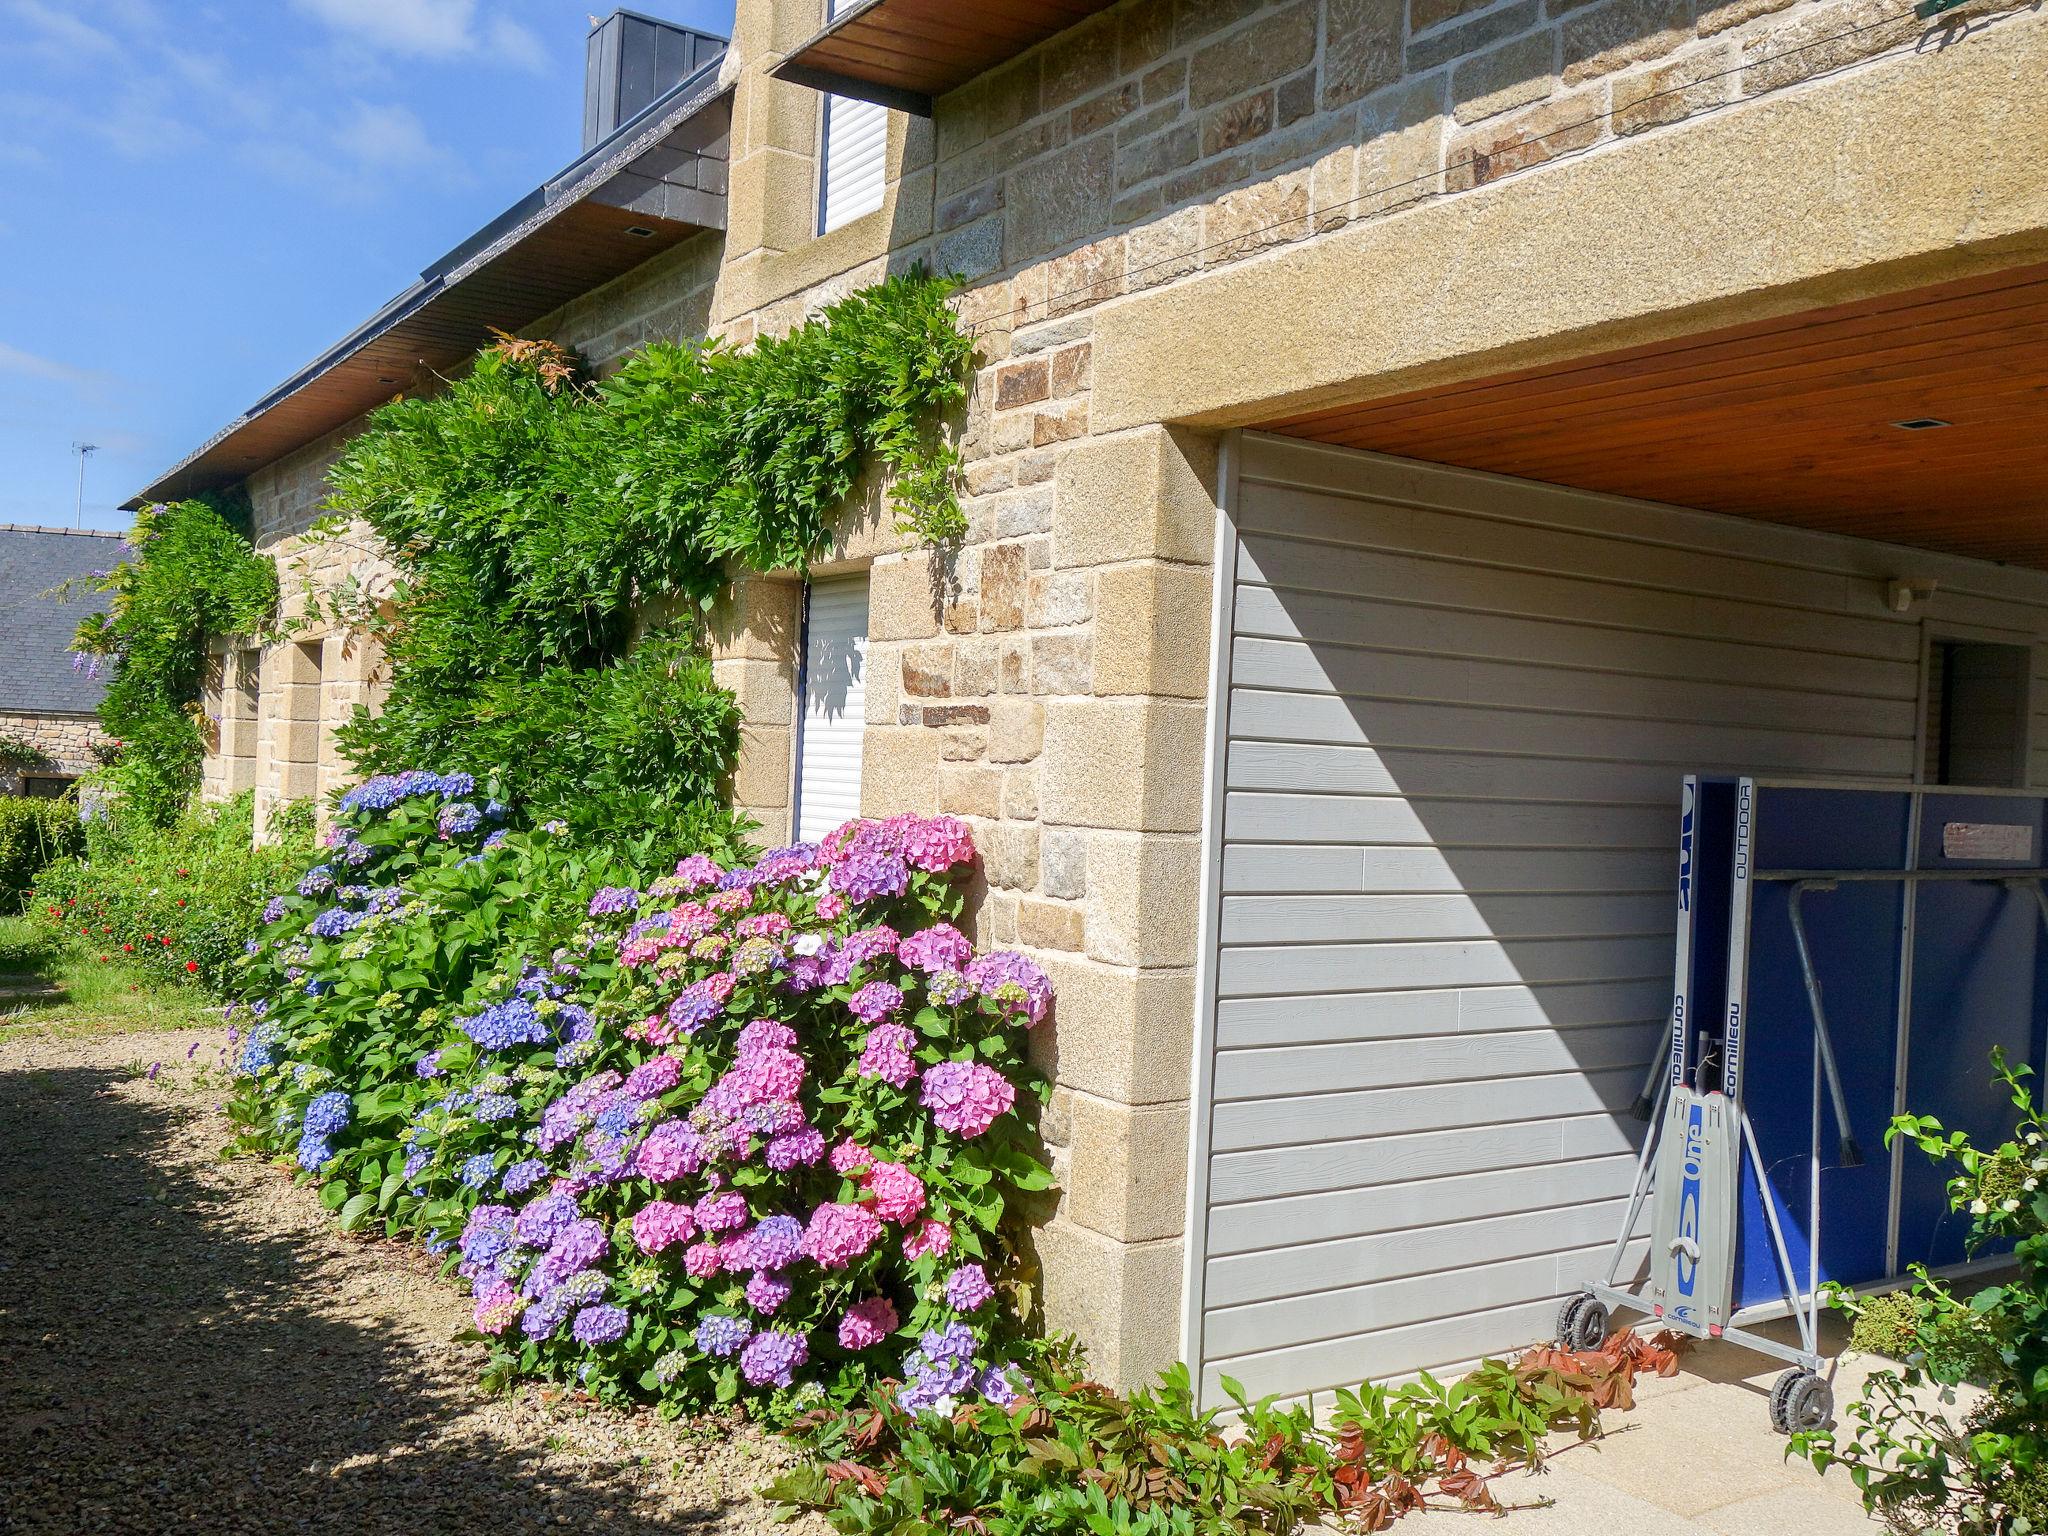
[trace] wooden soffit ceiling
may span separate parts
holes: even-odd
[[[2039,265],[1537,368],[1286,418],[1265,427],[1293,437],[2000,561],[2048,569],[2048,267]],[[1898,423],[1945,422],[1913,430]]]
[[[824,29],[769,71],[775,78],[929,117],[935,99],[1113,4],[1113,0],[858,0],[844,5]]]

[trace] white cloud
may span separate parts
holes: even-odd
[[[318,19],[342,36],[372,49],[405,57],[444,59],[476,54],[528,69],[544,68],[548,59],[537,38],[521,24],[501,16],[485,18],[480,27],[476,0],[293,0],[299,10]]]
[[[35,354],[0,342],[0,372],[51,383],[56,383],[78,388],[95,388],[104,382],[104,376],[96,372]]]
[[[412,111],[399,103],[373,104],[358,101],[352,104],[349,115],[335,131],[335,143],[343,152],[365,167],[414,167],[441,159],[441,151],[431,142],[422,123]]]
[[[119,46],[113,37],[70,14],[41,0],[6,0],[0,14],[15,24],[18,40],[46,55],[69,61],[118,53]]]

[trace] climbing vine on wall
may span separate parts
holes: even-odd
[[[382,407],[331,470],[332,506],[369,524],[399,571],[388,605],[354,612],[387,646],[391,683],[380,713],[361,710],[339,737],[344,750],[363,770],[391,772],[421,765],[498,779],[534,812],[606,832],[676,831],[701,815],[736,752],[738,720],[729,696],[713,685],[695,618],[727,587],[736,567],[799,570],[828,543],[834,518],[870,470],[886,469],[898,520],[927,539],[942,539],[965,530],[953,487],[959,458],[942,431],[945,410],[965,397],[974,346],[947,304],[950,284],[915,271],[848,296],[790,333],[751,346],[653,344],[602,381],[587,379],[575,357],[550,343],[504,338],[442,392]],[[686,617],[649,639],[637,627],[657,603]]]
[[[96,579],[97,588],[114,594],[110,610],[83,620],[74,643],[81,656],[109,660],[113,668],[99,711],[103,728],[123,746],[105,774],[133,810],[155,824],[168,825],[180,814],[198,787],[205,742],[199,710],[210,636],[257,633],[275,609],[278,589],[273,563],[257,553],[224,512],[224,504],[203,499],[148,506],[139,512],[127,542],[129,557]]]

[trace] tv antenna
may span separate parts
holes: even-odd
[[[90,454],[98,451],[99,445],[81,441],[73,441],[72,450],[78,457],[79,465],[74,522],[74,528],[82,528],[82,514],[86,461]]]

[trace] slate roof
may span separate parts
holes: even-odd
[[[41,595],[66,582],[112,566],[121,558],[121,534],[0,524],[0,712],[90,714],[98,707],[104,684],[73,669],[69,644],[83,615],[108,608],[110,594],[84,589],[83,582],[61,602]]]

